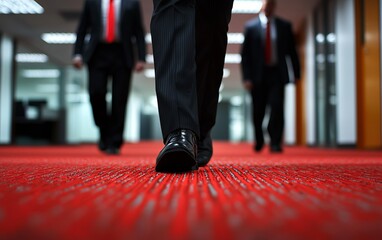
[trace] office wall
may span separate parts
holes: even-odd
[[[82,143],[86,142],[95,143],[99,140],[99,133],[93,119],[92,110],[87,89],[87,72],[85,69],[81,71],[74,70],[71,66],[65,69],[65,80],[66,86],[70,85],[74,85],[78,86],[77,91],[73,92],[67,92],[66,97],[66,104],[67,114],[66,127],[67,143]],[[131,92],[128,101],[125,124],[124,139],[127,141],[138,141],[140,138],[140,113],[142,106],[142,98],[131,90]]]
[[[97,142],[99,138],[99,133],[93,119],[92,111],[87,92],[77,95],[77,100],[72,102],[68,103],[67,112],[67,142],[70,143],[87,143],[85,142],[93,143]],[[141,108],[140,100],[141,99],[134,94],[130,95],[128,104],[125,123],[124,139],[127,141],[136,141],[140,140],[140,136],[139,132],[140,128],[140,106]]]
[[[133,92],[131,92],[130,95],[128,102],[127,109],[125,124],[124,138],[126,141],[130,141],[135,142],[140,140],[141,116],[140,114],[142,106],[142,98]]]
[[[43,99],[47,101],[47,106],[49,109],[53,109],[57,110],[59,108],[58,87],[58,79],[49,78],[39,79],[30,79],[24,78],[20,76],[22,71],[18,71],[18,74],[15,95],[16,100],[24,100]]]
[[[305,109],[306,117],[305,115],[306,123],[306,145],[316,145],[316,124],[315,101],[315,45],[315,41],[313,21],[313,14],[308,17],[306,27],[306,37],[305,35],[306,40],[305,51],[306,55],[305,60],[306,72],[305,97],[306,95],[305,103],[306,101]]]
[[[11,141],[12,117],[12,108],[13,88],[12,84],[13,80],[13,62],[14,48],[14,44],[12,39],[6,35],[0,35],[0,144],[9,144]]]
[[[357,144],[359,148],[367,149],[382,148],[381,99],[381,35],[379,23],[380,23],[380,0],[366,0],[368,1],[355,0],[356,12],[356,26],[357,72]]]
[[[285,89],[285,123],[284,138],[284,142],[289,145],[293,145],[296,144],[296,86],[293,84],[288,84]]]
[[[379,10],[380,14],[379,13],[380,19],[380,33],[382,34],[382,0],[380,0],[379,4],[380,8]],[[382,71],[382,41],[380,41],[380,68]],[[380,79],[381,91],[381,95],[382,93],[382,75],[381,73]],[[382,95],[381,97],[381,115],[382,113]],[[382,115],[381,117],[381,126],[382,124]],[[382,128],[381,130],[381,139],[382,137]],[[382,37],[382,35],[380,36]]]
[[[356,64],[355,21],[354,0],[337,0],[336,13],[336,70],[336,82],[337,104],[337,145],[356,145],[356,102]]]
[[[305,65],[306,63],[306,40],[307,42],[306,35],[306,29],[307,31],[306,25],[306,21],[301,28],[298,34],[297,41],[299,48],[298,50],[300,59],[301,71],[301,79],[296,82],[295,92],[296,90],[296,120],[295,124],[296,128],[296,145],[305,145],[307,141],[306,138],[306,107],[305,109],[306,101],[305,103],[306,96],[305,87],[306,89],[307,70]]]
[[[88,96],[86,93],[82,93],[75,96],[70,96],[68,100],[67,107],[67,118],[66,125],[67,132],[66,134],[68,143],[98,142],[98,132],[92,117],[92,112]]]

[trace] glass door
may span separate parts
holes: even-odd
[[[336,80],[335,70],[336,58],[335,45],[336,43],[334,9],[335,11],[335,1],[324,0],[319,5],[315,11],[315,15],[314,19],[315,25],[315,74],[316,80],[315,84],[316,106],[316,141],[317,145],[327,147],[336,145]]]

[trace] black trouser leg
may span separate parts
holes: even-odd
[[[112,147],[120,148],[123,142],[123,137],[125,121],[126,113],[126,108],[130,87],[131,69],[127,67],[121,62],[116,64],[112,75],[113,79],[112,84],[112,106],[111,110],[109,127],[110,131],[110,139]]]
[[[88,67],[89,81],[88,85],[88,89],[93,116],[94,121],[100,132],[100,138],[103,143],[106,144],[109,130],[107,125],[108,119],[106,99],[105,100],[107,90],[108,72],[105,66],[100,62],[95,60],[89,63]]]
[[[252,109],[254,128],[255,126],[255,141],[260,145],[264,143],[264,136],[262,126],[265,114],[266,107],[267,103],[268,93],[266,85],[262,83],[258,84],[255,84],[253,89],[251,93],[252,97],[252,105],[253,109]]]
[[[127,101],[130,85],[131,69],[126,66],[123,54],[123,50],[121,44],[101,44],[97,47],[93,56],[88,65],[89,73],[89,94],[95,123],[99,128],[102,142],[108,147],[114,147],[119,148],[123,141],[123,134]],[[107,109],[107,105],[105,97],[107,92],[108,78],[110,75],[112,78],[112,107],[109,113]]]
[[[205,138],[215,124],[216,116],[219,94],[219,90],[223,75],[223,70],[227,44],[227,37],[228,27],[231,17],[231,11],[234,0],[196,0],[196,52],[197,74],[198,107],[200,130],[200,135],[201,139]]]
[[[282,141],[283,132],[284,128],[284,84],[277,75],[270,79],[272,82],[269,88],[269,96],[268,101],[270,108],[271,112],[270,113],[270,117],[268,126],[268,130],[271,140],[271,145],[280,145]]]
[[[178,129],[185,129],[192,130],[195,134],[199,136],[199,127],[197,103],[196,76],[195,49],[195,7],[194,0],[153,0],[154,4],[154,10],[151,23],[151,28],[154,58],[155,59],[156,89],[161,126],[164,140],[166,140],[168,134]]]

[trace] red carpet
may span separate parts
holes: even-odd
[[[154,172],[155,157],[162,143],[125,144],[121,155],[116,157],[105,156],[99,153],[94,145],[51,147],[0,147],[0,239],[382,239],[382,151],[371,152],[351,150],[326,150],[302,148],[287,148],[283,155],[272,155],[265,151],[261,154],[252,153],[250,144],[215,143],[215,156],[209,166],[189,174],[158,174]]]

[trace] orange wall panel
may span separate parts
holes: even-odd
[[[300,30],[298,35],[296,36],[301,67],[301,78],[296,84],[296,145],[307,145],[306,134],[306,117],[305,119],[306,114],[305,109],[306,109],[305,105],[306,101],[303,99],[306,99],[305,89],[306,81],[306,70],[305,61],[306,55],[304,46],[306,45],[306,27],[304,23]]]
[[[379,0],[364,0],[364,15],[361,14],[361,1],[356,1],[357,19],[357,96],[358,100],[357,111],[358,111],[357,116],[358,124],[357,128],[358,138],[358,146],[361,148],[382,148],[381,107],[381,91],[380,46],[381,36],[379,22]],[[362,15],[364,19],[363,29],[362,26]],[[362,42],[362,34],[364,37],[364,42]]]

